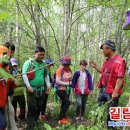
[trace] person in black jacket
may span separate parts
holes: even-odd
[[[45,93],[42,104],[41,118],[41,120],[47,120],[47,116],[45,115],[47,104],[48,97],[48,93]],[[52,84],[51,70],[50,72],[50,70],[52,66],[54,66],[52,62],[54,62],[50,59],[46,59],[43,61],[47,63],[45,64],[48,64],[47,69],[48,67],[48,70],[50,82]]]

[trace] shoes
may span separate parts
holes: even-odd
[[[26,120],[25,117],[25,115],[18,115],[18,119],[22,120],[22,121]]]
[[[76,117],[74,121],[76,123],[80,122],[81,121],[81,117]]]
[[[18,116],[16,123],[17,127],[20,128],[24,128],[27,122],[27,119],[25,118],[19,118]]]
[[[45,115],[41,115],[40,119],[43,120],[48,120],[48,117]]]
[[[60,120],[59,119],[58,124],[66,125],[64,124],[66,124],[70,122],[71,121],[67,118],[64,118]]]

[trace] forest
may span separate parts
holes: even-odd
[[[103,107],[98,107],[97,100],[99,92],[97,85],[100,75],[96,70],[89,66],[89,62],[93,61],[101,66],[104,62],[105,58],[102,51],[99,47],[107,40],[111,40],[115,42],[116,48],[116,53],[125,59],[126,63],[125,86],[123,89],[123,93],[120,98],[119,105],[121,107],[126,107],[128,103],[130,94],[130,83],[129,76],[127,72],[130,65],[130,30],[123,30],[122,26],[125,22],[127,17],[127,12],[130,8],[130,0],[0,0],[0,44],[2,45],[6,42],[10,42],[14,44],[16,48],[14,56],[18,61],[19,67],[21,70],[25,61],[30,58],[33,58],[34,52],[35,47],[42,46],[46,50],[45,54],[45,58],[49,58],[53,60],[54,65],[51,70],[52,78],[57,68],[60,66],[60,59],[68,54],[72,58],[72,63],[71,68],[73,73],[79,69],[79,64],[80,60],[86,60],[88,63],[87,69],[88,69],[92,76],[92,80],[94,88],[92,93],[92,97],[88,97],[88,100],[86,105],[85,120],[77,123],[73,123],[72,121],[66,125],[58,125],[58,116],[60,108],[60,101],[54,101],[54,97],[55,95],[54,90],[52,87],[49,97],[47,107],[47,113],[49,120],[44,122],[45,121],[39,121],[39,130],[78,130],[107,130],[106,123],[106,119],[105,112],[107,107],[107,103],[102,106]],[[76,99],[74,94],[72,93],[70,97],[71,104],[67,114],[73,121],[74,113],[75,115]],[[129,127],[118,127],[117,130],[129,130]],[[36,127],[35,130],[38,130]]]

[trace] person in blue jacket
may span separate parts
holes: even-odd
[[[93,85],[92,84],[92,78],[88,70],[86,70],[87,62],[85,60],[81,60],[80,63],[80,70],[76,71],[74,74],[72,81],[72,86],[74,89],[75,95],[76,93],[76,102],[77,106],[76,109],[76,116],[75,121],[77,122],[81,120],[81,118],[82,120],[84,115],[86,102],[89,94],[90,95],[92,96]]]

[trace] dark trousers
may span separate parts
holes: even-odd
[[[26,118],[25,117],[25,108],[26,104],[25,106],[26,102],[25,104],[25,98],[24,94],[19,96],[14,96],[12,102],[12,104],[14,108],[15,115],[15,119],[16,119],[17,113],[16,114],[17,110],[17,102],[19,104],[20,110],[19,118],[22,119]]]
[[[38,119],[41,111],[42,105],[42,100],[44,96],[43,92],[44,93],[43,91],[42,95],[40,91],[39,93],[35,94],[36,93],[28,93],[27,98],[28,109],[27,118],[27,130],[34,130],[32,129],[36,126],[37,122]]]
[[[76,95],[76,100],[77,104],[76,111],[76,117],[83,116],[84,116],[85,108],[88,95]]]
[[[58,90],[57,94],[60,98],[61,100],[61,104],[60,115],[60,119],[64,118],[66,115],[66,113],[70,105],[69,97],[70,96],[66,94],[68,93],[64,90]]]
[[[43,99],[42,106],[41,115],[44,115],[46,111],[47,103],[48,98],[48,94],[44,93],[44,98]]]
[[[111,129],[112,128],[114,130],[115,128],[110,127],[109,128],[108,123],[110,120],[111,122],[109,113],[110,107],[117,107],[119,102],[119,97],[121,96],[115,97],[117,98],[112,99],[112,94],[107,94],[105,90],[105,88],[100,88],[99,97],[98,98],[98,102],[99,106],[100,106],[107,102],[111,100],[112,101],[108,104],[107,111],[107,122],[108,130],[110,128]]]
[[[7,125],[7,123],[5,114],[5,110],[0,108],[0,129],[6,130],[5,129]]]

